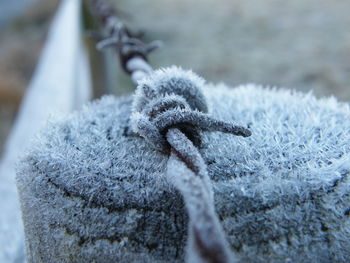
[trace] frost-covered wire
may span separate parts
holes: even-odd
[[[167,166],[167,177],[169,181],[183,196],[189,216],[189,221],[187,251],[187,262],[196,263],[227,263],[236,261],[234,256],[230,250],[215,210],[213,192],[205,163],[198,149],[201,145],[201,131],[218,131],[244,137],[250,136],[251,132],[246,128],[212,118],[207,113],[208,109],[207,104],[201,90],[204,80],[193,73],[175,67],[165,70],[160,70],[153,72],[147,61],[147,55],[159,46],[158,41],[147,44],[132,36],[122,23],[118,20],[112,7],[106,0],[91,0],[94,13],[99,17],[109,35],[96,45],[99,50],[113,45],[117,48],[122,66],[138,86],[134,99],[131,120],[132,129],[157,149],[169,155]]]
[[[200,89],[204,81],[190,71],[184,71],[179,68],[174,67],[166,70],[159,70],[140,82],[134,98],[131,122],[133,130],[159,150],[170,154],[167,166],[167,177],[170,183],[180,191],[184,199],[189,216],[189,222],[187,252],[187,261],[200,263],[209,262],[227,263],[235,261],[234,256],[231,252],[215,211],[213,193],[206,165],[198,149],[201,144],[201,138],[200,131],[219,131],[245,137],[251,136],[251,132],[246,128],[214,119],[207,114],[207,105],[203,94]]]
[[[90,4],[92,12],[101,22],[107,35],[97,43],[97,49],[101,50],[108,47],[113,47],[117,49],[121,65],[125,71],[130,75],[135,84],[141,79],[150,73],[151,73],[152,69],[147,60],[149,53],[150,53],[162,45],[160,41],[154,41],[150,43],[145,43],[140,39],[132,34],[125,25],[118,17],[114,8],[108,0],[90,0]]]

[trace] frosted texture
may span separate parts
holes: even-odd
[[[284,90],[268,89],[253,85],[242,86],[232,89],[222,85],[204,85],[203,92],[208,104],[208,114],[218,119],[249,127],[253,134],[247,139],[217,132],[203,133],[201,152],[207,165],[214,192],[215,206],[231,248],[240,262],[350,262],[350,256],[350,113],[348,104],[338,102],[333,98],[317,100],[311,95]],[[28,262],[183,262],[186,242],[187,218],[183,202],[179,194],[166,181],[165,172],[168,155],[154,149],[151,144],[132,132],[130,126],[131,97],[105,97],[66,119],[52,122],[43,131],[20,163],[17,176],[26,235]]]

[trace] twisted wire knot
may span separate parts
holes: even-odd
[[[176,67],[155,71],[150,77],[141,81],[138,86],[133,103],[133,111],[131,119],[132,130],[137,133],[159,150],[164,152],[168,152],[170,148],[166,138],[166,134],[169,128],[177,128],[185,134],[193,143],[196,147],[200,147],[201,143],[201,131],[218,131],[226,133],[230,133],[239,136],[247,137],[251,135],[249,129],[226,122],[215,119],[207,114],[208,110],[206,101],[201,89],[204,84],[204,80],[193,73],[189,71],[184,71]]]
[[[207,114],[208,110],[205,98],[200,88],[204,85],[204,80],[191,72],[172,67],[168,69],[157,71],[139,83],[134,99],[131,120],[133,131],[137,133],[159,150],[170,153],[167,165],[167,180],[180,191],[184,199],[189,216],[189,235],[187,245],[187,262],[210,263],[229,263],[236,262],[235,256],[231,252],[218,218],[215,211],[213,192],[205,163],[198,149],[201,143],[201,131],[219,131],[245,137],[251,136],[251,132],[243,127],[234,125],[230,123],[214,119]]]

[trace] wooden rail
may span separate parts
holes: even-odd
[[[15,164],[20,156],[24,151],[31,139],[41,128],[52,114],[66,114],[78,108],[91,97],[90,76],[87,55],[81,37],[80,0],[63,0],[52,23],[45,47],[35,73],[24,97],[16,120],[5,147],[4,154],[0,162],[0,197],[1,201],[0,224],[0,262],[25,262],[24,243],[24,237],[15,181]]]

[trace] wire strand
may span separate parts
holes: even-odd
[[[98,18],[107,34],[104,38],[97,43],[96,47],[100,50],[110,47],[114,47],[119,55],[120,63],[125,72],[130,75],[132,81],[136,84],[143,78],[152,72],[152,68],[149,64],[147,59],[149,54],[161,46],[161,42],[157,40],[150,43],[145,43],[138,37],[132,34],[130,30],[125,25],[118,17],[110,1],[106,0],[90,0],[90,8],[93,14]]]
[[[231,251],[227,242],[214,207],[214,197],[210,179],[207,172],[207,167],[197,147],[201,145],[200,130],[219,131],[245,137],[251,136],[251,132],[243,127],[216,120],[196,108],[191,107],[188,98],[192,97],[190,90],[184,90],[183,94],[165,95],[158,95],[158,99],[150,98],[137,98],[148,102],[142,102],[139,111],[133,113],[131,117],[135,131],[160,150],[169,153],[169,158],[167,164],[167,177],[169,181],[183,196],[189,217],[187,253],[187,262],[194,263],[229,263],[236,262],[235,257]],[[115,11],[107,0],[91,0],[93,13],[100,18],[109,36],[97,43],[97,48],[116,47],[119,55],[121,64],[124,69],[131,77],[134,83],[138,84],[140,80],[145,78],[153,72],[152,67],[148,64],[147,55],[159,46],[158,42],[146,44],[139,39],[131,35],[125,26],[117,17]],[[195,86],[193,92],[200,97],[194,98],[194,105],[201,105],[200,109],[207,111],[207,106],[203,100],[204,96]],[[148,86],[140,87],[145,89],[143,95],[159,92],[150,90]]]

